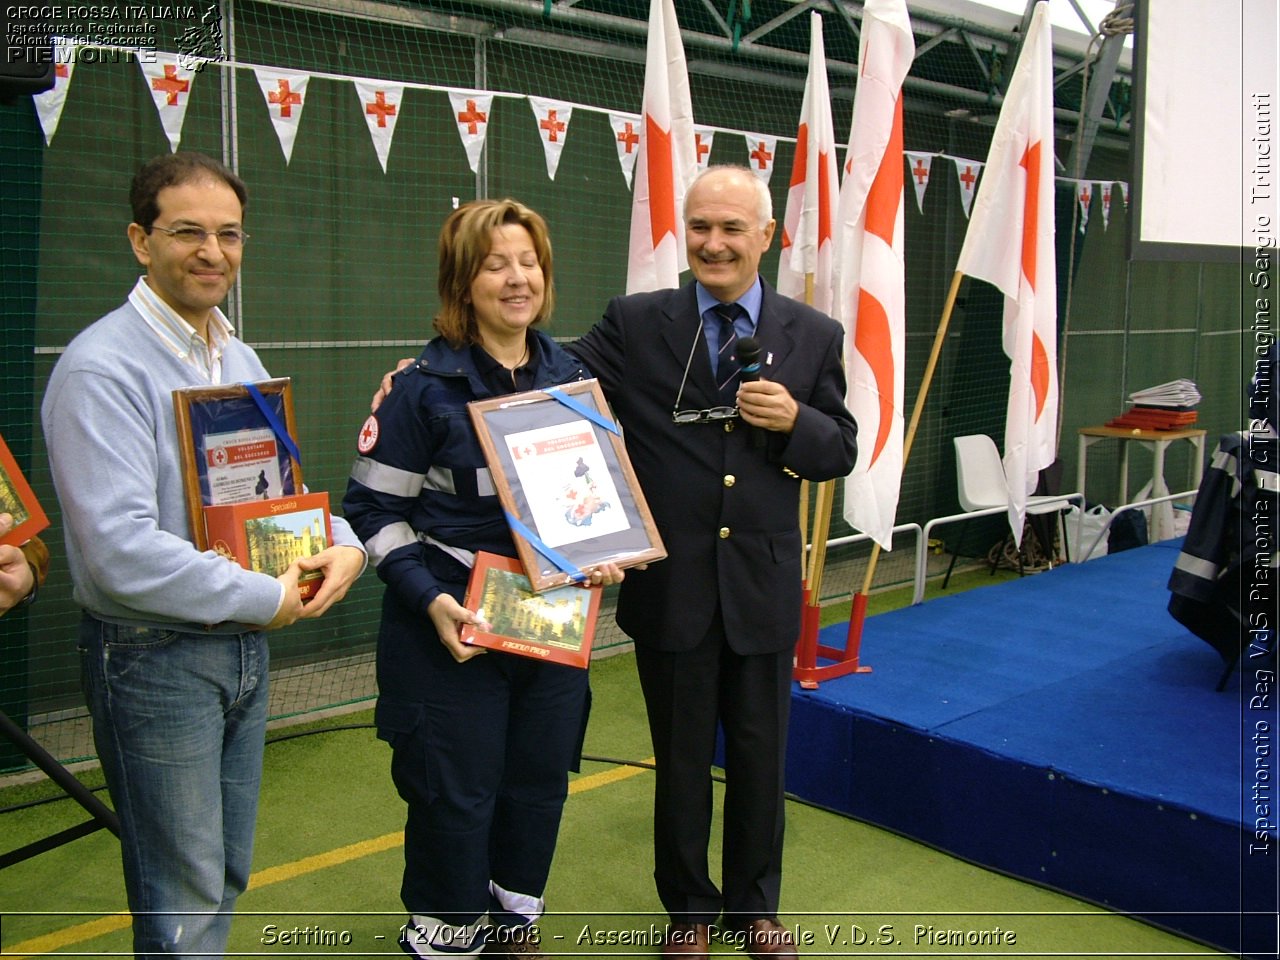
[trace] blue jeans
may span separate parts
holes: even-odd
[[[81,622],[79,646],[84,690],[92,718],[95,742],[114,806],[120,818],[122,858],[128,903],[133,916],[134,949],[138,958],[208,955],[221,956],[225,951],[234,903],[248,883],[261,772],[268,699],[268,654],[266,636],[260,632],[226,635],[119,626],[85,615]]]

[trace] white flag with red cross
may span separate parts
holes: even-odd
[[[380,164],[385,174],[395,128],[402,113],[404,85],[376,81],[358,80],[354,82],[362,110]]]
[[[813,276],[813,307],[830,314],[833,295],[832,283],[833,221],[838,188],[837,158],[827,76],[821,15],[811,11],[809,62],[783,227],[777,286],[778,292],[797,300],[806,299],[806,276]]]
[[[704,171],[709,167],[710,155],[714,138],[714,129],[707,127],[695,126],[694,130],[696,163],[698,172]]]
[[[748,152],[747,165],[754,175],[768,185],[774,169],[775,163],[777,138],[759,134],[747,134],[746,141]]]
[[[176,152],[181,140],[181,133],[195,72],[184,65],[177,54],[156,51],[153,57],[139,57],[138,62],[157,110],[164,131],[172,151]]]
[[[913,184],[917,204],[918,212],[923,213],[923,199],[928,185],[933,155],[926,153],[905,152],[905,155],[909,174]]]
[[[538,130],[539,137],[543,145],[548,177],[554,181],[567,136],[568,127],[573,109],[571,104],[561,101],[530,96],[528,100],[534,115]]]
[[[456,125],[472,172],[477,173],[479,160],[486,139],[493,98],[492,94],[473,91],[458,91],[450,90],[449,96]]]
[[[905,346],[904,179],[902,85],[913,61],[915,44],[905,0],[866,0],[861,23],[859,65],[848,150],[836,214],[833,314],[845,328],[844,362],[848,383],[846,403],[859,426],[859,456],[844,488],[844,518],[851,526],[870,535],[883,549],[891,549],[904,462],[903,427]]]
[[[641,118],[636,115],[613,113],[608,114],[614,137],[620,166],[629,190],[632,185],[633,174],[639,150]]]
[[[47,146],[50,145],[56,132],[65,103],[76,61],[77,45],[71,40],[60,37],[52,37],[54,78],[53,87],[32,97]]]
[[[679,286],[679,273],[687,267],[682,221],[685,195],[696,171],[693,115],[685,57],[673,0],[651,0],[648,33],[639,152],[637,156],[630,227],[626,289],[627,294]]]
[[[989,282],[1004,293],[1003,348],[1010,361],[1010,387],[1005,430],[1004,468],[1009,488],[1009,519],[1014,538],[1020,544],[1028,495],[1034,491],[1040,471],[1051,465],[1056,457],[1058,404],[1056,260],[1054,246],[1054,137],[1052,52],[1047,0],[1037,4],[994,131],[986,169],[956,271]]]
[[[1124,206],[1127,212],[1129,205],[1129,183],[1121,181],[1120,184]]]
[[[1077,189],[1077,197],[1080,209],[1079,233],[1085,233],[1089,218],[1091,201],[1093,197],[1093,184],[1089,181],[1078,181],[1076,185]]]
[[[1095,187],[1097,192],[1100,197],[1101,201],[1102,214],[1104,227],[1104,233],[1109,225],[1109,220],[1114,184],[1110,182],[1096,182]]]
[[[305,73],[274,68],[258,67],[254,72],[265,99],[272,125],[277,135],[287,165],[290,161],[305,103],[306,91],[310,76]]]
[[[979,175],[984,165],[981,163],[961,158],[952,158],[953,160],[959,186],[963,210],[967,219],[970,215],[972,205],[976,192],[976,186]]]

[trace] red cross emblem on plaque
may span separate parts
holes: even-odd
[[[281,78],[277,80],[278,92],[272,92],[268,94],[268,99],[271,104],[278,104],[280,108],[280,115],[283,119],[292,117],[291,109],[292,105],[302,105],[302,95],[291,90],[289,80]]]
[[[774,155],[768,151],[765,141],[759,141],[750,154],[750,158],[756,161],[760,170],[768,169]]]
[[[923,160],[918,158],[915,165],[912,169],[912,174],[921,186],[925,185],[927,181],[929,173],[929,169],[924,165]]]
[[[487,113],[478,110],[476,101],[468,99],[466,103],[466,109],[457,115],[458,124],[468,126],[468,134],[475,135],[478,131],[479,124],[487,123]]]
[[[190,87],[190,82],[177,76],[177,68],[174,64],[163,66],[164,78],[151,78],[152,89],[166,93],[166,105],[178,105],[180,95],[189,91]]]
[[[554,109],[550,109],[545,118],[539,121],[540,128],[546,131],[547,140],[553,143],[558,141],[558,135],[566,129],[566,123],[557,119],[557,111]]]
[[[964,185],[964,189],[968,192],[973,191],[976,180],[976,176],[971,165],[966,165],[960,179]]]
[[[624,130],[618,134],[616,139],[625,146],[625,153],[630,154],[639,141],[639,136],[635,131],[632,122],[629,121],[625,123]]]
[[[377,115],[377,125],[381,128],[386,128],[386,117],[396,115],[396,104],[387,103],[385,91],[378,90],[375,94],[374,102],[366,103],[366,115]]]

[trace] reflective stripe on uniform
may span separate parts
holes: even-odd
[[[424,475],[389,466],[369,458],[358,456],[352,466],[351,477],[366,487],[377,492],[399,497],[410,498],[416,497],[422,491],[426,479]]]
[[[1219,571],[1219,565],[1181,551],[1176,561],[1175,568],[1191,576],[1205,580],[1215,580]]]
[[[393,551],[407,545],[418,542],[418,537],[406,521],[391,523],[381,529],[364,543],[370,560],[376,567]]]

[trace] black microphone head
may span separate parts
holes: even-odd
[[[740,368],[740,379],[744,382],[760,380],[760,345],[757,339],[753,337],[742,337],[737,340],[736,347],[736,353]]]

